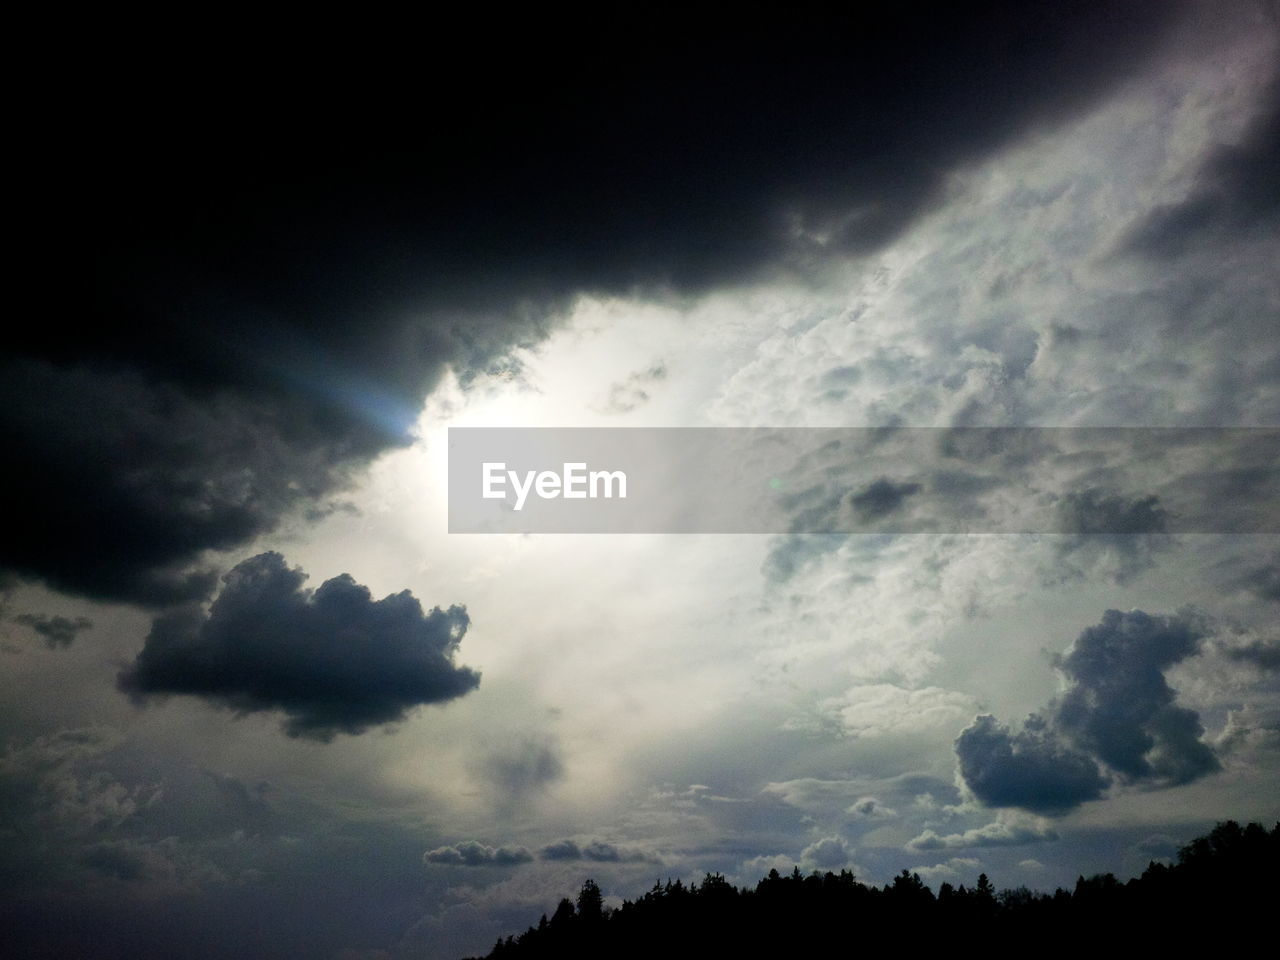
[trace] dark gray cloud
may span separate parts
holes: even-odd
[[[646,851],[597,840],[584,844],[580,844],[569,838],[543,846],[538,852],[539,859],[554,861],[585,861],[618,863],[623,862],[657,862],[658,858]]]
[[[1280,180],[1274,173],[1280,162],[1280,78],[1261,99],[1261,106],[1241,142],[1221,146],[1209,155],[1196,177],[1197,185],[1190,195],[1179,203],[1157,209],[1133,229],[1127,240],[1128,251],[1155,258],[1172,259],[1249,237],[1257,227],[1272,223],[1280,213]],[[1272,6],[1272,26],[1277,20]]]
[[[1137,610],[1126,613],[1109,609],[1100,623],[1083,631],[1069,651],[1054,662],[1072,684],[1056,705],[1053,719],[1059,731],[1129,782],[1185,783],[1217,770],[1219,765],[1210,747],[1201,740],[1203,732],[1196,712],[1175,705],[1176,694],[1164,678],[1164,670],[1197,653],[1206,629],[1194,616],[1157,617]]]
[[[620,10],[593,20],[602,43],[587,43],[541,11],[457,29],[453,57],[384,51],[369,68],[334,69],[355,60],[309,54],[309,44],[244,49],[244,38],[177,53],[122,37],[64,38],[61,109],[20,114],[13,162],[31,203],[14,212],[26,257],[15,272],[41,310],[9,334],[0,364],[0,434],[6,438],[5,502],[23,508],[0,543],[0,567],[86,596],[160,606],[208,597],[218,582],[200,559],[272,531],[289,513],[312,514],[375,455],[408,439],[405,430],[446,368],[468,380],[545,336],[554,314],[578,291],[694,293],[780,269],[802,272],[825,255],[874,251],[943,199],[950,173],[1022,135],[1077,114],[1147,62],[1180,12],[1181,4],[980,4],[918,16],[914,11],[798,14],[755,21],[681,15],[678,25]]]
[[[1129,497],[1111,494],[1098,488],[1091,488],[1083,491],[1066,493],[1057,505],[1058,517],[1061,524],[1061,532],[1073,534],[1107,534],[1116,535],[1158,533],[1167,531],[1168,517],[1157,496]]]
[[[1264,670],[1275,670],[1280,671],[1280,639],[1275,637],[1254,640],[1240,646],[1224,646],[1223,649],[1227,656],[1235,660],[1252,664]]]
[[[424,863],[471,867],[482,866],[511,866],[533,861],[533,856],[527,848],[502,846],[495,848],[470,839],[454,845],[440,847],[426,852],[423,856]]]
[[[92,627],[92,621],[84,617],[70,618],[58,615],[50,616],[31,614],[21,614],[13,618],[15,622],[29,627],[44,639],[47,646],[51,648],[66,647],[70,645],[79,633]]]
[[[919,492],[921,488],[920,484],[912,482],[895,483],[883,477],[878,479],[864,489],[850,496],[850,504],[860,519],[867,522],[882,518],[899,510],[907,498]]]
[[[339,733],[358,734],[372,726],[399,721],[418,705],[443,702],[463,695],[478,686],[479,674],[454,663],[454,653],[470,621],[463,607],[425,611],[408,590],[373,602],[370,591],[345,574],[327,581],[314,591],[304,589],[305,573],[287,567],[279,553],[265,553],[242,562],[223,578],[224,587],[207,614],[198,608],[185,608],[157,617],[136,661],[119,675],[119,686],[141,701],[157,695],[187,694],[239,712],[276,711],[286,714],[285,730],[291,735],[327,740]]]
[[[1042,713],[1031,713],[1017,734],[991,716],[980,716],[954,743],[961,776],[976,798],[993,807],[1018,807],[1040,813],[1059,814],[1098,797],[1115,781],[1148,786],[1169,786],[1190,782],[1220,769],[1220,763],[1204,737],[1197,712],[1178,706],[1163,672],[1198,652],[1206,630],[1196,616],[1157,617],[1136,610],[1126,613],[1109,609],[1100,623],[1083,631],[1066,654],[1056,658],[1054,663],[1071,685]]]
[[[1056,521],[1060,532],[1067,535],[1054,541],[1058,564],[1048,573],[1051,578],[1069,579],[1105,570],[1119,584],[1127,583],[1154,566],[1156,555],[1169,546],[1168,528],[1169,516],[1156,495],[1132,496],[1110,493],[1097,486],[1082,491],[1066,493],[1055,505]]]
[[[1047,730],[1044,719],[1034,714],[1028,718],[1023,730],[1015,734],[991,716],[981,716],[956,739],[955,748],[961,776],[974,795],[985,804],[996,807],[1018,807],[1042,814],[1060,814],[1084,802],[1099,798],[1109,783],[1091,757],[1066,745]]]

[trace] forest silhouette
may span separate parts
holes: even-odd
[[[487,960],[526,960],[530,958],[673,958],[723,956],[853,955],[870,950],[912,950],[964,946],[1000,955],[1031,950],[1087,949],[1095,951],[1215,942],[1222,948],[1241,934],[1271,932],[1276,904],[1276,871],[1280,864],[1280,822],[1268,832],[1261,824],[1227,821],[1181,848],[1174,863],[1151,862],[1141,876],[1122,882],[1110,873],[1079,877],[1073,888],[1044,893],[1021,887],[997,891],[984,872],[972,886],[942,883],[936,893],[914,873],[904,870],[882,887],[863,884],[849,871],[781,874],[775,869],[753,887],[734,887],[720,873],[707,873],[701,883],[659,882],[643,896],[610,910],[596,881],[586,879],[574,902],[565,897],[549,919],[546,915],[522,934],[498,939]]]

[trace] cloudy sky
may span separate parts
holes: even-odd
[[[1052,888],[1098,870],[1129,876],[1219,820],[1280,817],[1280,543],[1274,461],[1255,433],[1200,431],[1200,445],[1161,462],[1222,514],[1185,523],[1164,488],[1123,486],[1111,450],[1057,445],[1037,459],[975,454],[798,492],[793,508],[847,509],[866,520],[908,516],[916,502],[998,505],[1049,496],[1058,532],[796,534],[449,534],[448,427],[1280,427],[1280,10],[1273,2],[1013,5],[730,23],[616,12],[583,22],[477,20],[446,31],[217,36],[154,51],[86,31],[51,48],[46,88],[18,109],[22,301],[0,353],[0,421],[8,518],[0,545],[0,879],[0,930],[33,956],[447,958],[483,951],[595,877],[610,902],[711,870],[750,884],[771,869],[848,869],[872,883],[911,867],[927,880]],[[1068,487],[1043,494],[1043,464]]]

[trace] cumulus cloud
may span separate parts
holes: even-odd
[[[29,627],[44,639],[47,646],[51,648],[66,647],[72,643],[78,634],[93,627],[92,621],[84,617],[70,618],[58,615],[52,616],[45,616],[33,614],[21,614],[13,618],[15,622]]]
[[[1128,782],[1186,783],[1219,769],[1210,747],[1202,741],[1203,730],[1195,711],[1175,705],[1176,692],[1165,682],[1164,671],[1197,652],[1206,629],[1194,616],[1156,617],[1136,610],[1126,613],[1109,609],[1100,623],[1083,631],[1070,650],[1055,663],[1072,685],[1057,703],[1054,716],[1057,729],[1080,748],[1091,753]]]
[[[1018,807],[1042,813],[1062,813],[1086,801],[1099,798],[1109,783],[1091,757],[1062,743],[1047,727],[1045,718],[1032,714],[1021,732],[1015,734],[990,715],[980,716],[954,742],[960,775],[971,792],[982,802],[995,807]]]
[[[1176,693],[1165,680],[1164,671],[1198,652],[1206,628],[1193,614],[1159,618],[1137,610],[1126,613],[1109,609],[1100,623],[1083,631],[1067,652],[1054,660],[1069,686],[1044,712],[1031,714],[1017,733],[990,716],[980,716],[954,742],[960,777],[978,800],[993,807],[1018,807],[1039,813],[1059,814],[1101,796],[1113,781],[1150,786],[1169,786],[1186,783],[1218,770],[1220,763],[1204,737],[1197,712],[1175,704]]]
[[[515,847],[503,846],[495,848],[473,840],[467,840],[454,845],[438,847],[423,854],[424,863],[471,867],[484,866],[512,866],[533,861],[533,855],[528,849],[522,846]]]
[[[1002,817],[991,823],[961,832],[941,836],[932,829],[927,829],[906,844],[906,849],[914,851],[927,851],[974,848],[1018,846],[1058,840],[1058,834],[1039,818]]]
[[[408,590],[373,602],[370,591],[345,574],[327,581],[314,591],[304,589],[305,573],[288,568],[279,553],[265,553],[242,562],[224,577],[224,588],[207,613],[192,607],[156,617],[142,652],[119,676],[119,687],[141,701],[156,695],[193,695],[239,712],[276,711],[286,714],[285,729],[291,735],[328,741],[338,733],[359,734],[370,727],[399,721],[418,705],[444,702],[463,695],[478,686],[479,674],[454,663],[454,654],[470,620],[461,606],[425,611]]]

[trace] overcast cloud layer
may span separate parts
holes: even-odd
[[[387,958],[460,958],[524,928],[593,876],[612,905],[672,876],[753,882],[770,870],[850,869],[870,883],[912,868],[927,881],[1052,889],[1099,870],[1131,875],[1219,820],[1280,818],[1280,548],[1249,519],[1273,507],[1267,451],[1236,438],[1153,454],[1131,484],[1106,442],[939,450],[927,463],[892,458],[892,432],[779,475],[779,502],[809,530],[843,517],[877,533],[756,536],[449,536],[446,426],[783,427],[1280,427],[1279,13],[1274,3],[981,4],[944,12],[772,17],[757,24],[601,14],[587,28],[532,14],[393,40],[349,29],[339,47],[298,37],[144,51],[104,30],[60,43],[46,97],[19,107],[19,282],[29,304],[0,352],[0,420],[10,521],[0,543],[0,659],[9,693],[0,709],[0,946],[15,955]],[[1055,534],[975,536],[930,532],[927,516],[1011,516],[1040,509]],[[1192,497],[1215,523],[1183,524]]]

